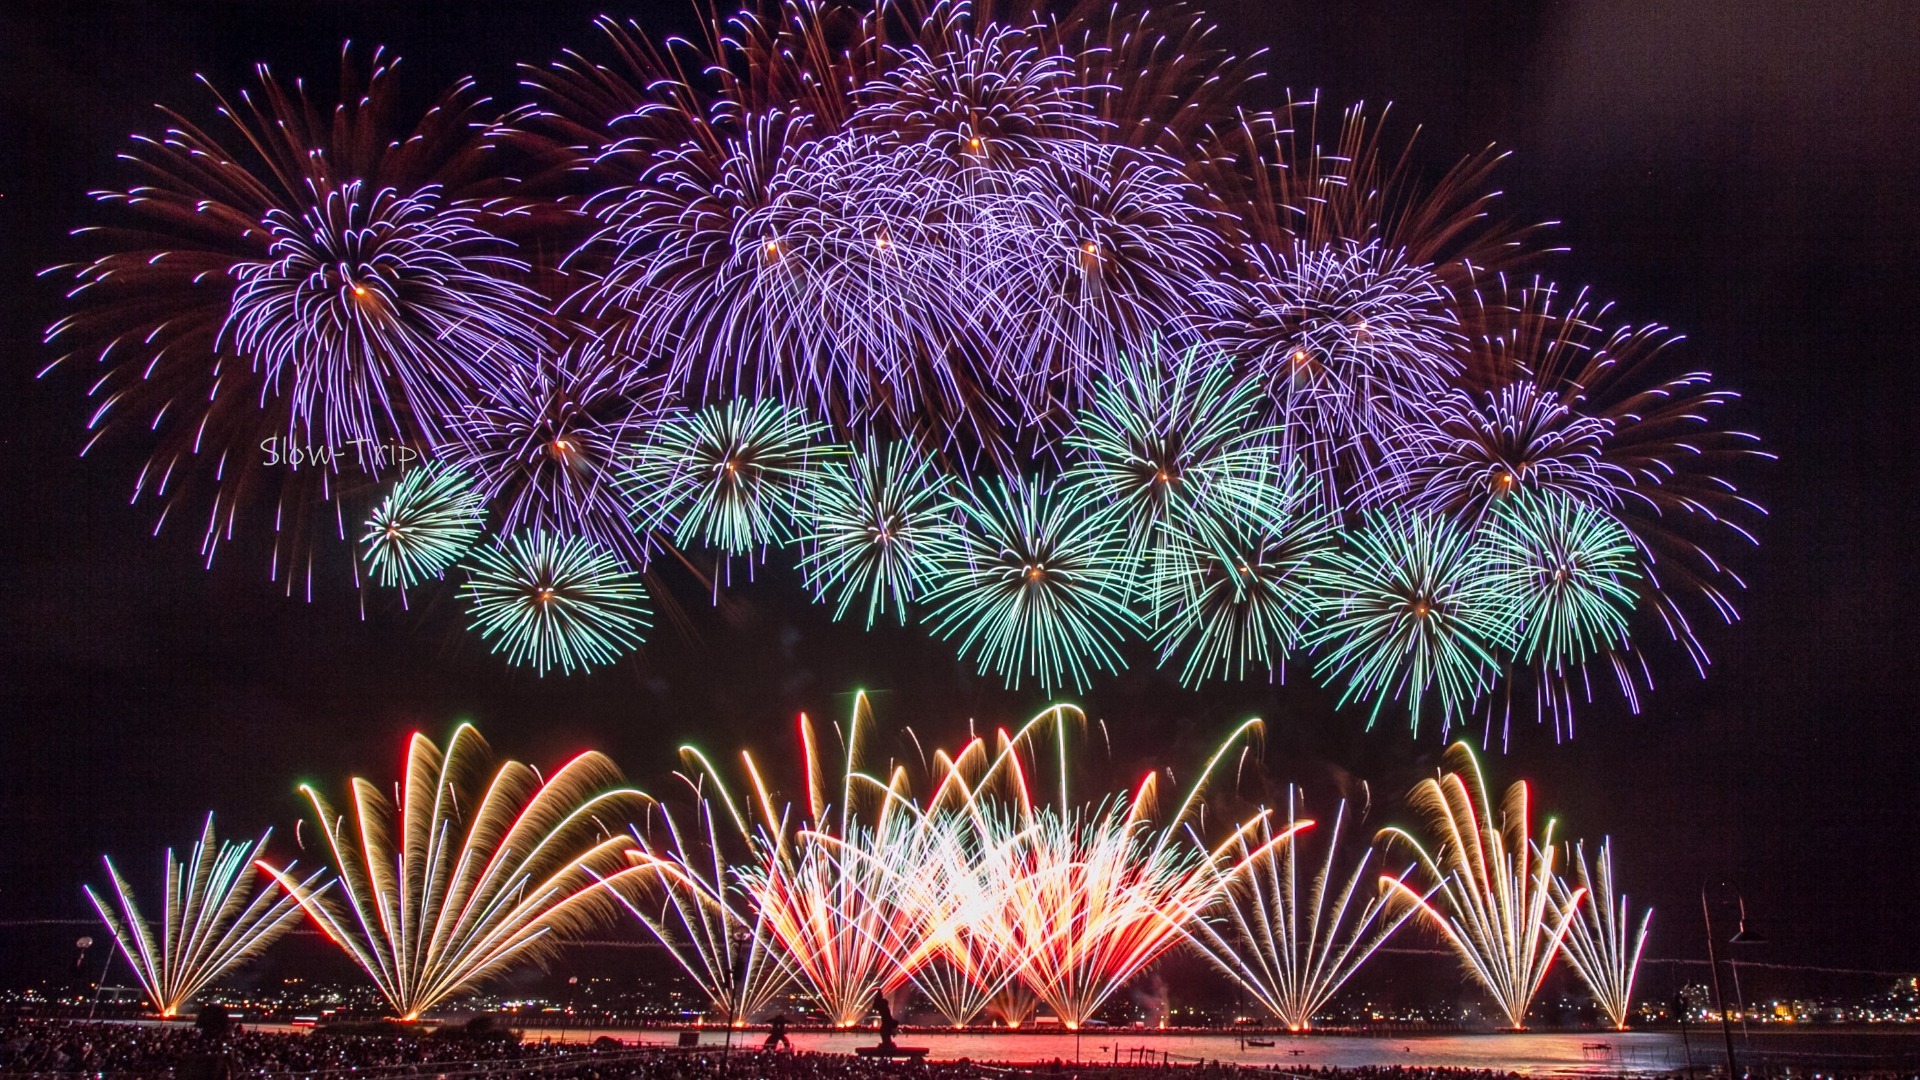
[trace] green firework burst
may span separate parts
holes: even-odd
[[[436,461],[404,473],[369,517],[362,540],[364,559],[375,581],[382,586],[407,588],[429,578],[439,577],[477,541],[484,526],[484,503],[460,469]]]
[[[1539,664],[1542,670],[1562,675],[1605,648],[1624,644],[1635,599],[1632,583],[1639,578],[1632,536],[1608,513],[1564,494],[1523,492],[1499,501],[1485,530],[1485,541],[1492,564],[1491,581],[1517,631],[1515,654],[1522,663]]]
[[[834,619],[842,620],[857,600],[864,600],[867,627],[890,612],[905,626],[908,606],[935,571],[933,552],[944,525],[950,521],[943,496],[947,477],[905,443],[884,447],[870,441],[864,451],[824,464],[808,489],[802,571],[817,600],[835,604]]]
[[[640,575],[623,567],[615,555],[583,538],[567,538],[536,531],[512,536],[499,545],[476,548],[469,584],[471,628],[480,632],[496,653],[504,651],[510,664],[532,666],[542,676],[557,665],[563,673],[613,663],[640,645],[652,621]]]
[[[1138,628],[1138,619],[1126,605],[1122,542],[1105,518],[1076,513],[1075,501],[1041,492],[1039,486],[1015,478],[983,482],[961,492],[950,501],[963,523],[939,548],[937,585],[929,593],[935,632],[944,638],[959,637],[962,655],[974,654],[982,669],[999,673],[1013,689],[1029,676],[1049,692],[1065,684],[1085,688],[1090,667],[1111,671],[1119,667],[1118,645]]]
[[[801,491],[822,464],[836,456],[836,448],[817,445],[825,428],[802,411],[771,400],[736,399],[690,412],[677,412],[659,421],[630,455],[623,483],[635,525],[643,531],[667,530],[676,544],[708,546],[730,556],[751,555],[767,547],[790,542]]]
[[[1430,699],[1438,698],[1443,731],[1490,686],[1498,651],[1510,645],[1510,633],[1485,547],[1466,529],[1445,517],[1375,512],[1328,561],[1328,597],[1320,624],[1312,631],[1310,644],[1322,651],[1316,670],[1322,682],[1343,682],[1340,704],[1370,698],[1372,723],[1388,701],[1406,700],[1415,732]]]
[[[1234,557],[1230,523],[1245,515],[1262,520],[1284,517],[1283,493],[1271,484],[1279,452],[1272,438],[1277,430],[1256,421],[1261,386],[1236,376],[1229,362],[1195,348],[1163,360],[1156,344],[1150,355],[1137,358],[1122,356],[1111,377],[1099,382],[1066,445],[1080,456],[1064,477],[1064,488],[1086,513],[1110,514],[1124,536],[1127,561],[1142,573],[1136,582],[1160,613],[1160,593],[1146,585],[1174,546],[1202,545],[1223,561]]]
[[[1261,515],[1239,514],[1227,520],[1212,538],[1177,533],[1153,581],[1153,609],[1170,613],[1154,637],[1162,666],[1181,655],[1181,683],[1192,688],[1211,678],[1244,679],[1249,667],[1274,671],[1305,641],[1325,588],[1323,565],[1335,546],[1335,530],[1300,470],[1289,470],[1285,481],[1270,483],[1279,512]]]

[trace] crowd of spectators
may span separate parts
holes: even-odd
[[[1515,1073],[1474,1069],[1406,1066],[1328,1067],[1241,1066],[1223,1062],[1169,1062],[1129,1065],[1045,1063],[1015,1068],[964,1061],[884,1061],[829,1054],[736,1050],[724,1055],[710,1048],[673,1049],[624,1045],[608,1038],[589,1044],[522,1039],[502,1030],[423,1034],[388,1031],[295,1034],[135,1023],[0,1019],[0,1075],[87,1078],[91,1080],[268,1080],[376,1080],[535,1077],[562,1080],[1025,1080],[1448,1080],[1523,1080]]]

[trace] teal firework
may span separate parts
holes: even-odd
[[[1576,697],[1592,700],[1586,665],[1605,654],[1629,706],[1638,709],[1638,694],[1629,662],[1629,623],[1641,578],[1634,539],[1610,513],[1561,492],[1523,492],[1498,501],[1482,533],[1494,585],[1507,621],[1515,628],[1515,661],[1534,668],[1539,711],[1554,718],[1557,730],[1570,730]]]
[[[1492,582],[1518,631],[1515,652],[1521,663],[1538,663],[1545,670],[1563,674],[1602,650],[1625,644],[1639,576],[1633,537],[1609,513],[1561,493],[1523,493],[1498,501],[1484,537],[1492,565]]]
[[[1444,731],[1489,688],[1499,653],[1510,645],[1510,632],[1486,550],[1466,528],[1443,516],[1375,512],[1328,561],[1326,610],[1308,642],[1320,652],[1316,673],[1324,684],[1342,684],[1340,703],[1371,701],[1370,724],[1390,701],[1406,700],[1415,732],[1423,713],[1437,704]]]
[[[587,540],[534,531],[515,535],[497,546],[483,546],[475,550],[468,584],[470,625],[512,664],[532,667],[542,676],[557,667],[563,672],[611,664],[640,645],[652,621],[640,575],[625,568],[613,553]]]
[[[1118,670],[1120,643],[1140,627],[1127,602],[1123,543],[1104,516],[1077,513],[1076,501],[1042,491],[1041,486],[1015,478],[981,482],[950,500],[961,524],[939,545],[937,585],[928,594],[934,631],[946,639],[959,638],[961,654],[974,656],[982,669],[999,673],[1013,689],[1030,677],[1048,692],[1069,684],[1078,689],[1088,685],[1089,669]]]
[[[666,530],[677,545],[703,545],[731,556],[749,555],[791,540],[801,490],[834,452],[817,444],[825,428],[801,411],[776,401],[735,399],[693,411],[678,411],[658,421],[631,454],[624,482],[635,523],[643,531]]]
[[[934,547],[950,518],[943,498],[947,477],[905,443],[885,447],[869,442],[863,451],[823,464],[807,492],[802,570],[817,600],[835,604],[834,619],[843,619],[857,602],[864,607],[866,626],[891,613],[904,626],[908,608],[934,573]]]
[[[1280,506],[1274,514],[1234,516],[1210,539],[1178,533],[1153,581],[1153,609],[1168,613],[1155,638],[1162,666],[1179,657],[1181,684],[1192,687],[1213,678],[1244,679],[1250,669],[1271,673],[1282,670],[1285,659],[1304,645],[1324,588],[1324,566],[1336,543],[1333,525],[1298,469],[1287,472],[1288,481],[1268,484]]]
[[[482,533],[485,512],[483,502],[460,469],[436,461],[405,472],[369,517],[361,540],[365,561],[375,581],[382,586],[407,588],[429,578],[438,578],[473,545]]]
[[[1151,355],[1134,359],[1123,355],[1109,377],[1099,382],[1066,443],[1079,457],[1064,479],[1065,490],[1082,506],[1110,515],[1124,536],[1127,560],[1141,571],[1141,587],[1177,544],[1196,541],[1224,559],[1232,558],[1229,523],[1243,515],[1265,518],[1283,517],[1282,491],[1269,483],[1279,454],[1272,437],[1277,429],[1257,421],[1260,385],[1236,376],[1230,364],[1213,353],[1192,349],[1166,360],[1155,347]]]

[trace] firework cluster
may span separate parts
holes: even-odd
[[[654,43],[636,26],[603,19],[597,45],[525,71],[526,104],[493,105],[463,81],[416,119],[395,116],[394,62],[376,51],[364,75],[347,55],[337,105],[265,72],[206,129],[181,113],[128,154],[139,184],[105,193],[94,257],[73,266],[72,312],[48,332],[67,364],[98,363],[92,430],[138,429],[154,446],[135,493],[203,524],[203,553],[269,536],[273,574],[310,594],[318,569],[372,589],[459,588],[474,630],[512,663],[565,672],[611,663],[643,642],[668,558],[713,590],[777,554],[839,618],[924,624],[988,672],[1051,692],[1151,656],[1186,681],[1277,677],[1296,656],[1347,700],[1456,722],[1505,683],[1561,725],[1601,670],[1633,706],[1651,678],[1638,644],[1651,631],[1703,666],[1698,616],[1731,617],[1739,581],[1718,552],[1757,511],[1721,474],[1753,444],[1716,420],[1733,395],[1669,359],[1674,336],[1537,275],[1535,233],[1491,216],[1490,153],[1428,176],[1359,108],[1329,122],[1315,101],[1264,114],[1239,107],[1248,67],[1211,44],[1205,23],[1089,4],[1057,16],[1012,0],[774,0],[716,21],[704,43]],[[358,541],[352,560],[322,540]]]
[[[344,813],[306,786],[326,865],[304,877],[264,857],[265,841],[216,848],[211,821],[188,863],[167,860],[166,909],[157,935],[109,860],[117,906],[93,900],[159,1011],[171,1016],[194,994],[265,947],[302,911],[372,979],[397,1016],[412,1020],[627,910],[677,961],[709,1002],[711,1020],[740,1023],[798,1003],[825,1025],[855,1026],[882,995],[960,1028],[987,1021],[1018,1027],[1044,1010],[1073,1030],[1095,1018],[1106,1001],[1171,949],[1193,948],[1292,1030],[1303,1030],[1389,937],[1414,921],[1441,936],[1516,1029],[1554,959],[1564,955],[1614,1025],[1625,1027],[1650,912],[1634,928],[1627,898],[1616,895],[1610,844],[1601,846],[1595,875],[1580,844],[1556,848],[1551,822],[1536,839],[1525,785],[1516,784],[1496,811],[1472,751],[1455,743],[1444,771],[1412,794],[1424,826],[1386,829],[1368,849],[1342,842],[1344,803],[1324,826],[1305,816],[1291,787],[1281,807],[1262,804],[1240,785],[1260,723],[1243,723],[1211,755],[1177,803],[1160,793],[1172,774],[1154,771],[1129,788],[1087,800],[1069,790],[1069,741],[1085,724],[1072,708],[1057,705],[1021,727],[910,761],[881,761],[865,697],[860,695],[837,752],[801,716],[798,794],[783,796],[780,778],[743,753],[741,794],[700,750],[684,747],[678,794],[662,800],[625,786],[605,756],[584,752],[547,776],[516,761],[494,767],[479,734],[463,724],[443,748],[416,733],[391,802],[377,783],[355,778]],[[1397,874],[1381,863],[1403,845],[1415,855]]]

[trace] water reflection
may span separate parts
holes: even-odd
[[[1244,1046],[1237,1037],[1223,1034],[1165,1033],[1111,1029],[1090,1031],[1079,1036],[1064,1032],[982,1033],[910,1032],[899,1039],[904,1045],[927,1046],[933,1059],[969,1058],[978,1061],[1192,1062],[1219,1061],[1247,1065],[1292,1067],[1408,1065],[1510,1070],[1532,1074],[1606,1074],[1668,1072],[1683,1069],[1687,1063],[1680,1035],[1666,1032],[1437,1035],[1370,1037],[1319,1035],[1308,1037],[1271,1036],[1272,1047]],[[872,1031],[830,1032],[794,1031],[790,1035],[798,1050],[846,1054],[876,1040]],[[636,1033],[575,1030],[566,1034],[570,1042],[608,1034],[630,1042]],[[743,1030],[732,1042],[736,1050],[757,1048],[764,1033]],[[719,1047],[725,1041],[723,1032],[709,1030],[700,1037],[703,1046]],[[672,1043],[674,1033],[648,1032],[639,1035],[647,1042]],[[1695,1044],[1696,1056],[1707,1049]],[[530,1039],[546,1034],[529,1031]]]

